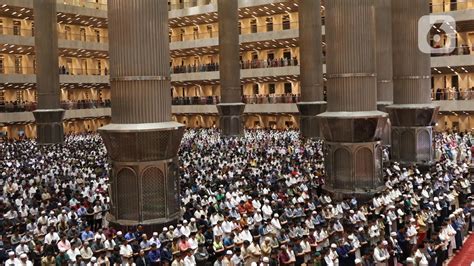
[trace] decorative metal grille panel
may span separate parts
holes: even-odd
[[[104,139],[110,141],[108,145],[106,141],[106,143],[109,154],[112,160],[123,161],[133,161],[136,156],[135,154],[136,148],[136,137],[134,133],[112,133],[108,139]]]
[[[334,172],[334,186],[338,188],[350,188],[346,186],[351,183],[351,175],[352,165],[350,151],[343,148],[340,148],[335,151],[334,156],[334,168],[333,166]]]
[[[423,129],[418,132],[417,140],[419,161],[420,160],[425,161],[431,161],[431,152],[432,148],[431,135],[429,131]]]
[[[142,214],[144,220],[154,219],[161,218],[166,216],[165,193],[164,189],[165,183],[165,179],[162,171],[156,167],[151,167],[146,169],[143,173],[142,178],[142,188],[143,210]]]
[[[138,220],[139,207],[138,204],[138,192],[137,177],[135,171],[129,168],[123,168],[118,172],[117,179],[117,199],[118,219],[129,220]]]
[[[416,159],[416,147],[415,138],[414,134],[410,131],[405,130],[407,131],[402,132],[400,140],[400,159],[403,161],[415,161]]]
[[[357,187],[372,187],[373,182],[374,166],[374,161],[371,149],[366,148],[362,148],[357,151],[356,156],[355,183],[361,184]]]
[[[179,193],[179,184],[178,167],[175,162],[169,164],[168,171],[167,182],[168,188],[167,186],[168,192],[167,190],[169,214],[173,214],[179,211],[180,198]]]
[[[377,182],[377,185],[383,184],[383,163],[382,152],[382,148],[380,145],[376,145],[375,148],[375,182]]]
[[[398,160],[400,157],[400,135],[399,131],[395,128],[392,128],[392,136],[391,151],[391,155],[393,159]]]

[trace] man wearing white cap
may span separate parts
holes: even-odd
[[[414,218],[410,218],[410,224],[407,229],[407,237],[409,238],[409,242],[411,247],[415,247],[413,246],[416,245],[417,241],[417,235],[418,233],[416,227],[416,221]],[[410,249],[411,251],[411,248]]]
[[[363,264],[362,265],[362,260],[360,258],[356,258],[354,261],[355,266],[362,266]]]
[[[277,232],[278,234],[282,228],[279,218],[279,214],[277,213],[276,212],[273,216],[273,220],[272,218],[271,223],[273,227]]]
[[[27,254],[24,253],[20,255],[19,266],[33,266],[33,264],[28,258]]]
[[[16,259],[15,252],[13,251],[9,251],[8,253],[8,257],[9,257],[5,262],[5,266],[15,266],[19,264],[19,261],[17,257]]]
[[[181,235],[186,235],[184,236],[189,237],[190,233],[191,233],[191,229],[190,228],[187,220],[185,220],[184,219],[183,224],[180,230]]]
[[[29,248],[27,244],[27,241],[25,240],[21,240],[20,244],[15,248],[15,250],[16,254],[20,254],[25,253],[25,254],[29,253]]]
[[[158,238],[161,241],[159,242],[163,242],[167,240],[167,235],[166,235],[168,231],[168,228],[166,227],[164,227],[162,231],[159,235]]]
[[[167,240],[172,241],[174,238],[174,233],[173,233],[175,229],[173,225],[170,225],[165,234],[167,238]]]
[[[426,248],[424,243],[420,243],[422,244],[419,244],[414,256],[414,260],[417,266],[428,266],[429,264],[428,260],[425,255],[426,251]]]
[[[377,245],[374,250],[374,259],[377,266],[384,266],[388,265],[388,261],[390,257],[390,255],[387,249],[388,242],[384,240],[378,242]]]
[[[152,244],[156,244],[156,247],[159,248],[161,247],[161,242],[158,236],[158,233],[157,232],[153,232],[152,236],[148,241],[150,248]]]
[[[264,220],[268,220],[272,218],[272,214],[273,212],[271,207],[270,204],[269,200],[265,200],[261,210],[262,210]]]
[[[337,249],[337,245],[334,243],[333,242],[330,246],[330,249],[326,257],[325,256],[325,260],[328,266],[329,265],[337,266],[339,265],[339,261],[338,256],[336,249]]]
[[[221,262],[221,266],[231,266],[233,265],[231,261],[231,259],[233,255],[233,254],[232,250],[227,250],[224,257]]]
[[[198,230],[196,220],[193,216],[190,220],[189,227],[191,231],[191,233],[197,233]]]

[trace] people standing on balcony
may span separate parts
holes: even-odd
[[[442,92],[440,88],[439,87],[436,91],[435,95],[435,99],[438,101],[441,100],[442,94]]]
[[[298,65],[298,61],[297,57],[290,58],[284,57],[277,59],[273,59],[269,58],[265,60],[256,59],[250,60],[241,60],[240,63],[241,69],[247,69],[262,68],[277,67],[296,66]]]

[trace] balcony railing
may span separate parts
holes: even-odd
[[[174,97],[172,100],[172,104],[175,105],[211,105],[220,103],[220,97],[218,96],[195,96],[193,97]]]
[[[189,41],[205,39],[218,38],[218,31],[209,31],[205,32],[196,32],[191,34],[187,34],[171,35],[169,41],[172,42],[178,42]]]
[[[62,40],[67,40],[78,41],[87,42],[104,43],[108,43],[108,38],[107,36],[99,35],[89,35],[77,33],[73,33],[64,31],[59,31],[58,34],[58,38]]]
[[[219,64],[217,63],[209,63],[209,64],[189,65],[172,66],[171,71],[172,74],[189,73],[202,72],[206,72],[219,71]]]
[[[432,91],[432,97],[433,101],[454,100],[474,100],[474,87],[470,89],[455,89],[451,88],[437,89]]]
[[[25,29],[21,27],[8,27],[2,26],[4,27],[0,27],[0,35],[10,35],[17,36],[30,37],[34,36],[34,33],[32,29]]]
[[[23,67],[19,66],[15,67],[5,66],[0,66],[0,74],[15,74],[28,75],[32,75],[36,74],[36,68],[30,67]]]
[[[96,69],[70,68],[62,66],[62,67],[59,68],[59,74],[62,75],[98,75],[105,76],[109,75],[109,72],[107,68],[101,69]]]
[[[60,67],[58,70],[60,75],[98,75],[105,76],[109,75],[109,72],[107,68],[101,69],[90,69],[74,68]],[[36,68],[30,67],[5,67],[0,65],[0,74],[14,74],[31,75],[35,75],[36,73]]]
[[[109,100],[102,101],[98,100],[81,100],[77,101],[61,101],[60,105],[63,109],[67,110],[82,109],[109,108],[111,107],[111,101]],[[29,112],[33,111],[37,109],[37,103],[28,101],[11,101],[9,102],[0,102],[0,113],[11,112]]]
[[[266,60],[254,60],[240,61],[240,68],[243,69],[273,68],[276,67],[297,66],[299,63],[297,57],[291,58],[270,59]],[[210,64],[189,65],[173,66],[171,69],[171,73],[174,74],[188,73],[205,72],[219,71],[219,63],[208,63]]]
[[[474,0],[459,0],[454,2],[443,0],[443,3],[430,3],[430,12],[433,13],[437,13],[453,11],[470,9],[474,9]]]
[[[240,28],[240,34],[242,35],[258,33],[269,32],[273,32],[294,29],[298,29],[298,22],[287,22],[289,23],[275,24],[271,24],[259,26],[255,25],[255,26]],[[218,38],[220,32],[211,30],[206,32],[201,32],[197,31],[189,34],[184,32],[182,34],[172,35],[168,38],[170,42],[177,42],[198,40],[214,38]]]
[[[103,10],[107,10],[107,4],[103,3],[99,3],[95,1],[97,0],[57,0],[57,3],[60,4],[70,5],[88,8]]]
[[[200,5],[207,5],[213,3],[211,2],[216,2],[216,0],[209,0],[201,1],[201,3],[200,3],[196,0],[190,0],[190,1],[174,4],[170,4],[169,2],[168,9],[169,11],[174,10],[188,8]]]
[[[247,104],[265,104],[284,103],[295,103],[299,102],[300,96],[301,95],[295,94],[274,94],[270,95],[244,95],[243,98],[243,102]]]
[[[462,46],[454,48],[455,49],[451,51],[450,52],[448,47],[444,48],[438,47],[433,47],[439,49],[446,50],[446,52],[444,53],[432,53],[432,57],[446,56],[465,55],[474,55],[474,46],[470,47],[467,45],[462,45]]]
[[[60,30],[58,33],[58,39],[65,40],[81,41],[86,42],[104,43],[108,43],[108,37],[101,35],[88,35],[84,34],[67,32]],[[18,28],[12,27],[14,28],[8,27],[0,27],[0,35],[22,36],[23,37],[33,37],[34,33],[33,29],[26,29],[18,27]]]
[[[294,57],[290,58],[271,59],[263,60],[253,60],[241,61],[240,64],[241,69],[250,69],[265,68],[282,67],[293,66],[297,66],[299,63],[298,58]]]
[[[111,100],[99,101],[101,100],[81,100],[77,101],[62,101],[61,104],[61,108],[65,109],[66,110],[81,109],[85,109],[106,108],[110,108],[111,106]]]

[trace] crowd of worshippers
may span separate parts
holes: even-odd
[[[468,134],[443,134],[436,137],[436,142],[444,147],[463,147],[464,158],[447,154],[451,149],[442,149],[441,161],[425,172],[413,166],[403,167],[394,162],[384,169],[386,188],[366,203],[350,197],[341,201],[334,200],[324,189],[323,141],[303,140],[297,131],[247,131],[244,138],[221,138],[219,130],[209,129],[186,131],[179,153],[180,164],[182,219],[178,223],[147,235],[141,225],[124,232],[110,228],[105,218],[110,205],[108,194],[108,176],[109,164],[104,146],[99,135],[72,135],[67,137],[65,144],[45,147],[39,146],[32,140],[26,140],[0,143],[2,195],[0,202],[0,262],[4,265],[207,265],[386,265],[441,265],[463,247],[463,241],[472,231],[472,213],[474,202],[468,170],[471,157],[472,136]]]

